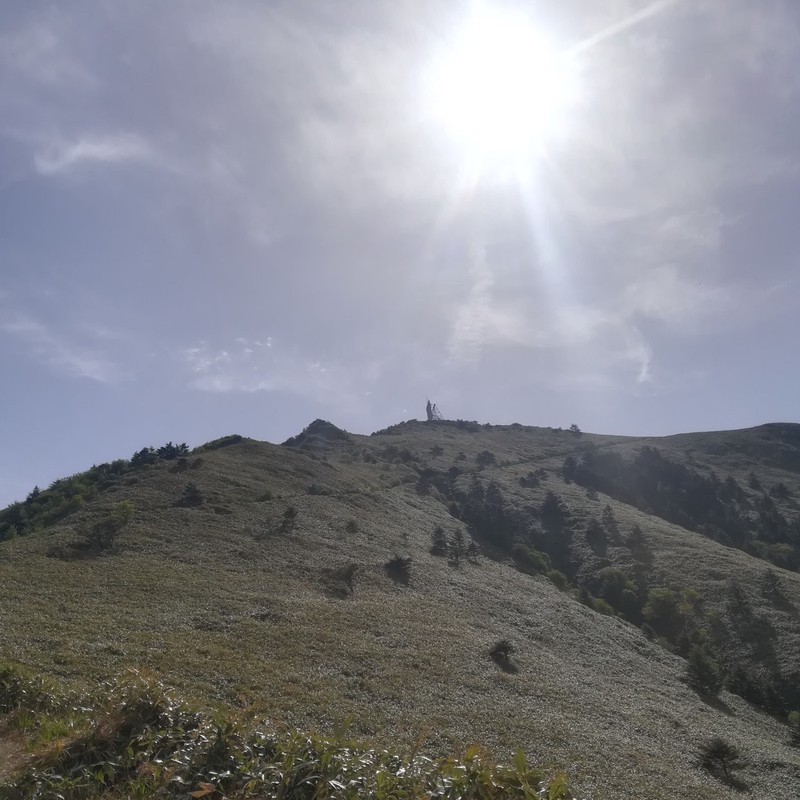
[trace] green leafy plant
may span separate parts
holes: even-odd
[[[507,765],[492,764],[478,746],[469,747],[461,758],[449,757],[434,759],[420,755],[402,756],[392,752],[367,748],[344,738],[343,732],[331,737],[292,731],[280,732],[261,724],[250,728],[233,719],[214,718],[185,706],[159,683],[136,675],[131,682],[114,681],[102,687],[103,699],[81,698],[78,712],[55,711],[55,705],[41,714],[42,726],[25,734],[35,757],[22,762],[0,791],[3,800],[28,800],[33,797],[84,800],[97,797],[151,798],[226,798],[233,800],[260,798],[343,800],[367,797],[377,800],[414,800],[421,797],[448,799],[464,798],[538,800],[571,800],[567,777],[532,767],[520,750]],[[51,744],[55,735],[61,736],[57,747]],[[47,732],[47,743],[40,735]]]

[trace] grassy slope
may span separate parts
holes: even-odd
[[[716,708],[704,703],[679,681],[685,662],[650,643],[633,627],[585,608],[541,578],[523,575],[506,563],[484,558],[456,569],[428,553],[433,526],[458,527],[435,492],[423,497],[414,491],[415,471],[403,463],[364,463],[358,455],[394,445],[443,470],[452,464],[473,469],[478,452],[492,450],[499,463],[481,474],[498,480],[510,500],[538,504],[550,487],[565,499],[576,518],[598,515],[608,498],[590,501],[583,490],[552,475],[536,490],[520,488],[517,478],[539,465],[555,472],[577,440],[565,432],[511,427],[469,431],[409,424],[396,435],[365,436],[327,449],[327,462],[290,449],[251,441],[203,454],[203,465],[187,473],[173,473],[168,462],[149,468],[97,499],[82,515],[91,520],[120,499],[131,499],[137,511],[111,554],[70,563],[45,556],[52,544],[75,537],[72,517],[52,532],[0,544],[0,654],[81,684],[133,667],[155,667],[180,689],[210,702],[241,706],[293,725],[327,727],[350,716],[355,734],[406,747],[420,739],[435,753],[479,741],[503,756],[521,745],[533,760],[564,767],[585,797],[732,797],[736,794],[693,767],[699,743],[718,734],[740,746],[749,765],[741,774],[757,798],[800,794],[800,753],[787,746],[787,728],[726,692]],[[733,574],[746,586],[754,585],[765,563],[610,500],[622,530],[639,523],[654,553],[654,569],[669,583],[699,589],[710,607],[722,606],[726,579]],[[737,444],[757,434],[699,435],[647,441],[668,454],[686,455],[744,482],[755,462]],[[800,660],[796,620],[765,605],[753,591],[751,600],[779,630],[781,657],[791,664]],[[326,571],[353,561],[360,565],[353,596],[342,600],[326,590]],[[485,653],[501,637],[516,643],[517,675],[503,674]],[[414,557],[411,587],[395,587],[382,568],[394,552]],[[173,506],[189,479],[203,491],[207,503],[193,510]],[[798,474],[756,465],[756,471],[798,490]],[[597,446],[632,450],[645,441],[593,435]],[[800,576],[780,572],[788,596],[800,606]],[[278,532],[283,511],[291,504],[299,511],[295,530]],[[625,552],[612,548],[611,559],[624,565]],[[332,494],[308,494],[311,483]],[[347,521],[356,520],[358,531],[347,532]]]

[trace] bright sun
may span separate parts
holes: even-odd
[[[554,48],[525,16],[507,11],[482,8],[476,10],[430,72],[430,98],[435,116],[463,152],[462,156],[477,170],[516,169],[539,156],[546,142],[563,128],[569,107],[575,97],[576,90],[574,70],[568,57]]]

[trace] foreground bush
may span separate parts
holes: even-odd
[[[11,782],[0,787],[1,800],[40,800],[135,797],[202,798],[280,798],[287,800],[306,798],[399,800],[419,798],[506,798],[564,800],[572,798],[563,775],[550,776],[529,766],[521,750],[510,765],[492,766],[475,746],[460,758],[432,759],[417,755],[407,757],[357,746],[345,740],[291,732],[282,734],[260,726],[250,730],[229,721],[214,720],[179,703],[158,682],[139,680],[107,687],[107,700],[96,709],[82,708],[83,718],[71,717],[69,726],[57,726],[52,715],[38,714],[35,729],[25,729],[28,747],[35,753]],[[58,729],[59,735],[48,740],[47,732]]]

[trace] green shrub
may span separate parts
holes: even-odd
[[[569,586],[569,581],[566,575],[562,572],[556,569],[549,569],[546,574],[549,580],[559,589],[563,591]]]
[[[118,534],[131,519],[134,508],[133,503],[128,500],[117,502],[111,509],[109,514],[94,524],[88,534],[87,539],[90,549],[97,552],[107,549],[112,546]]]
[[[602,598],[594,598],[592,601],[591,606],[596,612],[608,616],[614,616],[615,614],[614,608],[605,600]]]
[[[204,496],[195,483],[188,483],[185,487],[181,496],[176,502],[176,506],[189,508],[192,507],[198,507],[204,503]]]
[[[642,618],[642,612],[638,585],[621,570],[614,567],[608,567],[599,571],[591,581],[592,593],[608,602],[618,613],[619,611],[628,621],[638,625]]]
[[[688,685],[701,695],[714,696],[718,695],[722,687],[722,677],[719,665],[708,650],[701,645],[693,645],[689,652],[685,674],[685,679]]]
[[[643,609],[643,617],[655,631],[673,642],[682,629],[683,622],[679,610],[679,599],[673,591],[665,587],[657,587],[649,590],[646,603]]]
[[[550,558],[544,553],[529,547],[523,543],[518,542],[511,547],[511,554],[518,568],[522,571],[531,574],[540,574],[549,572],[552,568]]]

